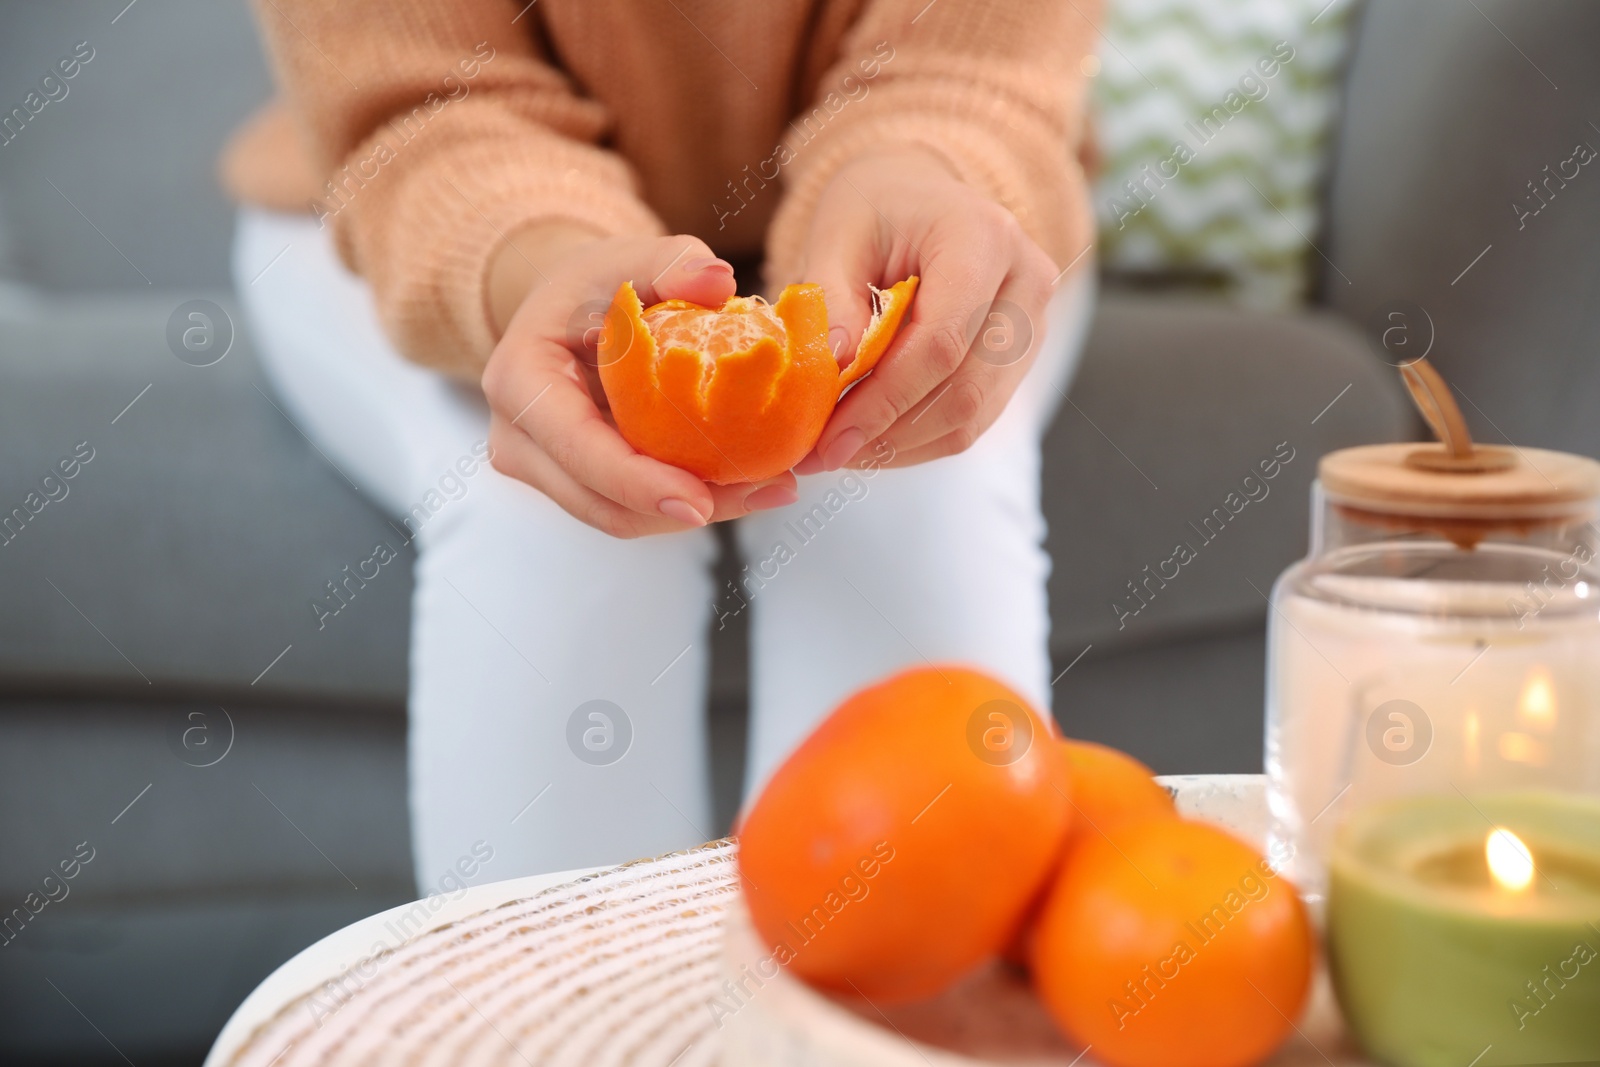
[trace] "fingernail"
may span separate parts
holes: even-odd
[[[753,510],[763,510],[783,507],[795,503],[800,498],[795,488],[777,483],[752,491],[744,500],[745,506]]]
[[[693,273],[708,270],[721,270],[729,274],[733,274],[733,267],[725,261],[716,257],[698,257],[685,262],[684,267],[686,271]]]
[[[686,501],[678,498],[664,498],[658,505],[658,509],[665,517],[698,527],[705,526],[708,519]]]
[[[829,346],[837,362],[844,363],[844,353],[848,338],[848,331],[843,325],[834,325],[829,329],[828,342]]]
[[[855,427],[842,433],[822,454],[822,463],[825,470],[832,471],[841,468],[862,448],[866,440],[864,433]]]

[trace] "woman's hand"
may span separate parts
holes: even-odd
[[[939,157],[921,148],[906,147],[866,156],[843,167],[824,192],[815,214],[805,256],[805,280],[824,284],[833,330],[831,341],[841,362],[849,362],[871,315],[868,283],[882,287],[915,273],[922,279],[908,320],[876,369],[845,396],[823,431],[813,455],[796,467],[802,473],[838,469],[863,455],[883,455],[883,441],[893,449],[891,466],[912,465],[966,450],[996,420],[1035,357],[1059,267],[1023,232],[1013,214],[956,178]]]
[[[603,238],[558,224],[547,224],[513,235],[491,263],[487,289],[492,317],[502,336],[481,376],[491,410],[489,441],[493,467],[540,490],[579,520],[619,538],[678,531],[795,501],[795,478],[790,472],[757,484],[714,486],[683,470],[640,454],[625,442],[610,420],[595,368],[595,345],[605,310],[622,281],[631,280],[645,305],[674,297],[716,307],[736,292],[732,268],[695,237]]]

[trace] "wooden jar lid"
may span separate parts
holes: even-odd
[[[1319,462],[1319,480],[1332,501],[1368,511],[1445,518],[1519,521],[1575,516],[1593,511],[1600,494],[1600,462],[1578,455],[1532,448],[1505,449],[1475,446],[1476,463],[1453,461],[1445,446],[1399,443],[1354,447],[1330,453]]]
[[[1371,512],[1465,521],[1474,524],[1566,519],[1594,514],[1600,495],[1600,463],[1582,456],[1539,449],[1475,445],[1447,383],[1425,358],[1400,366],[1401,376],[1417,408],[1439,439],[1439,444],[1396,443],[1355,447],[1328,454],[1319,463],[1319,479],[1331,502]]]

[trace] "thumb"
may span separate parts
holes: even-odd
[[[679,299],[710,307],[718,307],[736,293],[733,265],[715,256],[703,240],[683,235],[659,239],[640,265],[642,277],[635,277],[634,284],[642,303],[647,306],[664,300]]]
[[[813,253],[809,258],[809,276],[803,280],[822,285],[824,291],[830,326],[828,343],[841,369],[853,361],[862,337],[871,319],[870,283],[876,279],[877,271],[859,248],[842,248],[834,247],[820,254]]]

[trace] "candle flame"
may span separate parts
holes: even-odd
[[[1531,852],[1521,839],[1508,829],[1497,827],[1487,835],[1485,851],[1489,871],[1496,884],[1508,890],[1519,891],[1525,890],[1533,882],[1535,875],[1535,865]]]
[[[1553,681],[1548,670],[1541,666],[1530,671],[1521,693],[1518,706],[1518,713],[1523,722],[1546,732],[1554,727],[1557,715]]]

